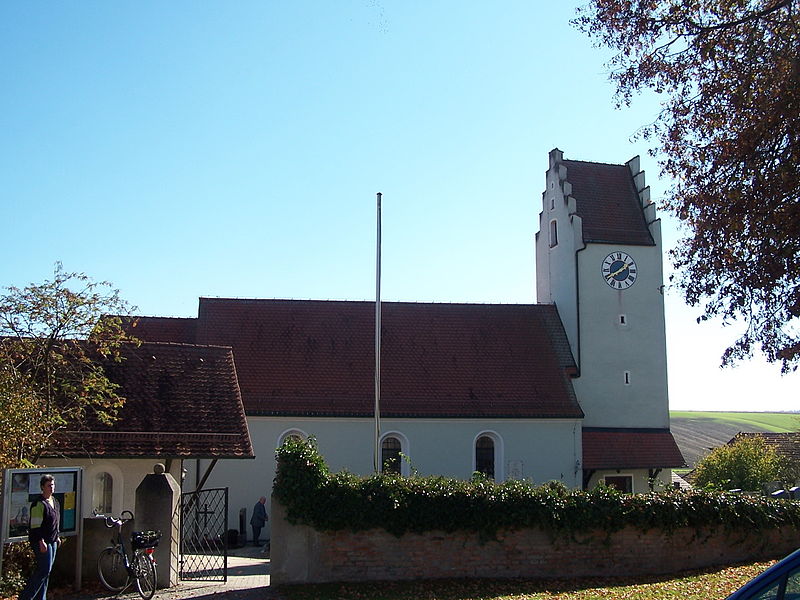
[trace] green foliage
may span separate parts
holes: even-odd
[[[695,421],[700,425],[704,426],[708,424],[714,425],[718,424],[734,426],[737,431],[766,431],[778,433],[784,433],[800,431],[800,416],[796,413],[741,412],[693,411],[676,411],[670,410],[670,419],[674,421],[680,419]]]
[[[117,394],[117,386],[106,377],[102,361],[121,361],[120,346],[124,341],[134,341],[123,331],[120,317],[104,316],[125,314],[129,308],[108,282],[95,282],[83,274],[65,272],[57,263],[52,280],[39,284],[30,284],[24,288],[10,287],[0,297],[0,425],[4,435],[0,439],[0,466],[14,467],[33,464],[52,436],[65,428],[78,429],[88,416],[103,423],[112,423],[124,399]]]
[[[765,485],[772,482],[793,483],[797,476],[797,466],[790,460],[780,455],[772,448],[766,445],[763,439],[757,436],[741,436],[733,442],[713,449],[710,454],[700,461],[695,470],[695,481],[697,486],[720,490],[736,488],[749,491],[762,491]]]
[[[278,467],[274,488],[275,497],[286,507],[289,521],[328,531],[344,530],[361,531],[380,527],[398,536],[410,532],[466,530],[476,532],[484,539],[493,539],[499,530],[538,527],[555,534],[571,536],[598,530],[610,533],[631,525],[641,530],[658,529],[669,532],[686,526],[699,531],[720,527],[739,530],[744,526],[747,532],[778,527],[800,528],[800,503],[713,492],[685,492],[677,491],[632,495],[621,494],[612,488],[600,486],[588,491],[571,490],[560,482],[549,482],[539,487],[518,479],[497,483],[480,476],[467,481],[443,477],[403,477],[396,475],[377,475],[361,477],[345,472],[330,474],[313,440],[307,442],[291,439],[277,450]]]
[[[660,94],[661,111],[655,121],[641,130],[642,138],[658,140],[658,155],[663,173],[675,183],[666,196],[665,206],[684,226],[685,236],[671,253],[675,269],[675,281],[690,305],[703,307],[699,321],[719,316],[725,323],[739,319],[747,324],[743,334],[723,354],[723,365],[748,357],[759,348],[769,361],[780,362],[784,372],[800,365],[800,220],[800,86],[798,80],[800,57],[800,14],[796,0],[710,0],[698,3],[681,0],[592,0],[580,9],[574,23],[597,42],[615,52],[610,64],[610,79],[616,83],[618,104],[630,104],[632,97],[645,89]]]
[[[5,545],[3,551],[3,567],[2,576],[0,576],[0,597],[5,598],[19,593],[24,587],[28,577],[32,571],[34,566],[34,556],[27,541]]]

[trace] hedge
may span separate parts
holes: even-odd
[[[313,439],[306,441],[290,438],[276,451],[277,469],[273,494],[286,507],[288,520],[294,524],[305,524],[322,531],[384,529],[398,536],[408,532],[446,531],[463,530],[477,532],[485,539],[494,538],[497,532],[505,529],[538,528],[557,534],[569,535],[598,530],[610,533],[631,526],[643,531],[658,529],[668,533],[688,526],[700,532],[718,528],[746,532],[783,527],[800,528],[800,502],[722,492],[670,490],[640,494],[623,494],[603,485],[587,491],[570,489],[558,481],[536,486],[527,481],[513,480],[496,483],[479,475],[468,481],[445,477],[429,477],[382,474],[364,477],[345,472],[331,474]]]

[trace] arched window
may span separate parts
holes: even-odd
[[[475,447],[475,471],[479,472],[492,479],[495,479],[495,447],[494,440],[488,436],[482,435],[476,440]]]
[[[294,439],[300,441],[304,441],[308,439],[308,435],[304,432],[298,429],[289,429],[281,434],[278,439],[277,447],[279,447],[288,439]]]
[[[113,478],[111,474],[103,471],[96,474],[93,481],[92,500],[93,512],[96,514],[111,514],[113,511],[112,499],[113,501]]]
[[[402,449],[401,441],[396,437],[388,436],[382,440],[381,447],[381,472],[386,473],[390,473],[401,474],[401,458],[400,456]]]
[[[502,437],[495,431],[488,430],[477,433],[473,440],[472,471],[482,473],[486,476],[498,481],[502,481],[506,479],[507,474],[504,468],[504,445]]]

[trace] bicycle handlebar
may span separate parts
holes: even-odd
[[[126,522],[134,519],[134,516],[132,512],[128,510],[124,510],[121,514],[119,519],[117,519],[112,516],[105,516],[105,523],[106,527],[110,528],[115,527],[120,527]],[[128,517],[124,516],[127,514],[131,516]]]

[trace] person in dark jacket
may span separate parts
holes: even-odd
[[[255,505],[253,510],[253,514],[250,521],[253,533],[253,545],[259,546],[259,539],[261,530],[268,519],[265,506],[266,497],[262,496]]]
[[[57,500],[53,495],[55,488],[55,478],[50,474],[41,476],[40,485],[42,492],[40,496],[32,502],[30,510],[29,540],[36,560],[36,566],[18,600],[46,600],[49,578],[55,558],[59,542],[60,508]]]

